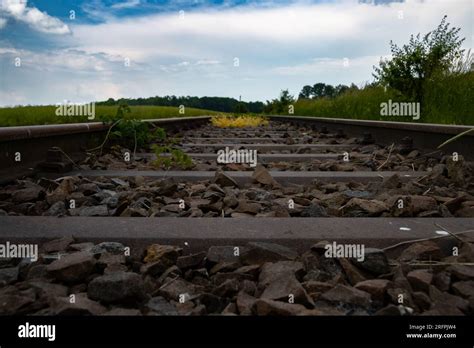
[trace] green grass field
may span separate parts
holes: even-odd
[[[384,117],[380,115],[380,104],[389,100],[400,102],[409,101],[396,91],[387,89],[387,91],[380,87],[367,87],[360,90],[348,92],[338,97],[331,99],[327,98],[303,100],[299,100],[295,103],[294,115],[304,116],[374,120],[431,123],[465,125],[474,125],[474,71],[466,74],[449,76],[441,80],[437,79],[426,84],[424,91],[424,99],[421,103],[421,120],[415,121],[408,117]]]
[[[84,116],[56,116],[56,106],[24,106],[9,108],[0,108],[0,127],[11,126],[34,125],[57,124],[67,123],[90,122],[101,121],[101,118],[107,116],[115,116],[118,106],[95,106],[95,120],[89,120]],[[167,118],[172,117],[187,117],[208,115],[223,114],[213,111],[189,108],[185,108],[185,114],[180,114],[178,107],[150,106],[131,106],[131,117],[139,119]]]

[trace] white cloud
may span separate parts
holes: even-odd
[[[128,1],[118,3],[111,6],[112,8],[117,9],[121,9],[132,8],[137,6],[140,5],[141,1],[139,0],[126,0]]]
[[[337,58],[315,58],[310,61],[298,65],[284,66],[273,69],[276,74],[285,75],[301,75],[325,73],[331,72],[334,73],[348,73],[352,70],[364,69],[368,68],[370,69],[380,61],[381,56],[364,56],[345,60],[345,57]],[[383,58],[387,58],[387,56],[383,56]]]
[[[4,61],[13,62],[16,57],[21,58],[21,63],[22,71],[35,71],[42,72],[46,74],[63,73],[67,73],[74,77],[77,74],[94,76],[99,73],[103,75],[109,76],[125,69],[125,57],[109,55],[103,53],[89,54],[83,51],[71,49],[61,49],[38,52],[24,49],[6,48],[0,48],[0,59],[7,59]],[[139,71],[142,67],[136,64],[126,68],[129,71]],[[5,68],[12,69],[12,65],[5,65]]]
[[[351,1],[270,8],[258,8],[248,7],[215,11],[210,10],[186,13],[183,19],[176,13],[159,14],[130,19],[111,19],[99,25],[80,25],[74,26],[75,37],[79,48],[89,52],[103,51],[112,54],[120,54],[139,60],[150,60],[158,58],[177,57],[182,60],[199,59],[205,56],[218,60],[229,59],[229,56],[242,56],[254,53],[267,58],[271,49],[276,55],[289,54],[295,55],[297,50],[314,56],[318,51],[333,50],[343,50],[342,45],[354,47],[354,55],[384,54],[388,49],[388,42],[392,39],[396,42],[406,42],[410,34],[432,30],[446,13],[453,24],[462,27],[464,36],[471,37],[471,28],[472,6],[469,0],[448,1],[430,0],[412,0],[405,3],[393,3],[389,5],[374,6]],[[403,11],[403,19],[398,19],[399,11]]]
[[[1,0],[0,5],[0,14],[28,24],[30,26],[36,30],[46,33],[61,34],[67,34],[71,32],[68,26],[60,20],[54,17],[50,16],[46,13],[41,11],[34,7],[27,7],[27,0],[22,1],[16,0]],[[1,19],[0,20],[0,28],[2,28]]]
[[[74,93],[80,93],[83,99],[97,93],[96,100],[110,97],[144,97],[159,94],[241,96],[246,100],[253,99],[265,100],[275,97],[281,89],[289,88],[296,95],[303,85],[321,82],[336,84],[353,82],[357,84],[372,80],[372,66],[389,53],[389,40],[399,44],[407,42],[411,34],[425,33],[435,28],[446,14],[451,25],[462,28],[460,35],[467,38],[464,47],[472,47],[472,23],[473,7],[469,0],[444,1],[438,0],[408,0],[403,3],[375,6],[359,3],[355,0],[337,0],[333,3],[325,2],[314,4],[300,3],[293,5],[260,8],[248,6],[218,10],[204,9],[186,12],[184,18],[180,18],[178,12],[120,18],[102,17],[103,24],[74,24],[72,37],[66,37],[62,43],[69,43],[69,49],[54,50],[44,53],[20,52],[25,67],[34,65],[41,83],[26,73],[23,77],[11,73],[21,93],[33,100],[56,102],[64,97],[74,100]],[[124,57],[131,58],[131,66],[125,70],[123,64]],[[241,60],[238,68],[233,66],[234,56]],[[349,58],[349,66],[343,67],[343,57]],[[42,93],[42,85],[46,83],[52,87]],[[12,8],[12,12],[21,13],[25,10]],[[93,10],[97,2],[87,2]],[[399,11],[403,11],[403,19],[399,19]],[[75,90],[72,85],[82,85]]]
[[[203,59],[205,60],[199,60],[194,64],[199,65],[213,65],[220,64],[220,61],[216,60],[209,60]]]
[[[0,29],[1,29],[6,25],[7,21],[5,18],[0,18]]]

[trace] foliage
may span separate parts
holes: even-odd
[[[263,103],[259,101],[253,102],[247,102],[239,101],[233,98],[221,97],[200,97],[182,96],[178,97],[173,95],[171,96],[158,96],[147,98],[127,99],[123,99],[114,100],[112,97],[105,101],[97,103],[97,105],[107,105],[111,106],[120,104],[121,103],[126,103],[129,105],[145,105],[168,106],[178,107],[183,104],[186,108],[195,108],[213,110],[221,112],[243,112],[236,110],[244,109],[252,113],[261,113],[264,107]]]
[[[266,113],[287,114],[288,112],[288,106],[294,103],[295,101],[294,97],[290,94],[288,90],[286,89],[287,90],[282,90],[278,99],[274,99],[271,101],[267,101],[267,105],[265,107],[264,112]]]
[[[258,116],[244,115],[246,116],[239,116],[235,117],[229,116],[216,116],[212,117],[211,122],[214,126],[221,128],[233,128],[252,127],[256,127],[264,125],[268,125],[268,121],[266,117]]]
[[[155,166],[160,168],[169,169],[173,167],[179,167],[177,168],[187,169],[193,166],[192,158],[181,150],[174,147],[174,143],[173,139],[169,139],[166,134],[165,130],[162,128],[158,128],[154,131],[157,136],[157,144],[152,145],[152,149],[155,154],[157,158],[154,162]]]
[[[438,27],[434,30],[421,37],[420,34],[410,37],[409,43],[399,47],[391,41],[390,43],[391,47],[392,58],[387,60],[381,60],[373,75],[378,83],[398,90],[408,97],[420,102],[422,102],[423,96],[423,90],[425,83],[440,75],[448,73],[454,61],[459,60],[465,51],[460,48],[464,39],[460,39],[458,35],[461,28],[449,28],[450,24],[446,21],[447,17],[445,15]]]
[[[298,99],[314,99],[327,97],[328,98],[333,98],[342,94],[351,89],[358,89],[356,85],[352,84],[350,87],[346,85],[340,84],[336,86],[333,86],[329,84],[321,83],[317,83],[313,86],[305,85],[302,89],[299,95]]]
[[[104,122],[109,124],[113,128],[110,133],[110,139],[115,141],[121,145],[128,148],[141,148],[148,144],[153,139],[158,135],[154,132],[150,131],[148,123],[129,117],[131,113],[130,107],[125,104],[121,104],[118,108],[115,117],[103,116],[102,119]]]
[[[463,39],[458,38],[459,28],[450,28],[445,16],[437,28],[421,38],[419,33],[416,37],[412,36],[409,43],[401,48],[391,43],[393,59],[380,62],[380,66],[375,68],[376,81],[359,89],[355,85],[345,88],[341,85],[335,87],[333,96],[333,90],[323,83],[318,83],[313,86],[304,86],[295,105],[295,114],[303,116],[330,117],[358,119],[380,120],[380,104],[389,101],[398,102],[406,102],[414,100],[421,103],[421,119],[417,122],[474,125],[474,58],[470,51],[466,53],[460,49]],[[410,117],[390,117],[383,120],[414,122]],[[288,114],[285,110],[280,114]]]
[[[453,124],[462,125],[474,125],[474,71],[466,73],[450,75],[433,79],[425,84],[423,102],[421,106],[421,119],[417,122],[428,123]],[[380,104],[391,99],[394,102],[406,102],[411,100],[397,90],[387,87],[368,85],[358,90],[350,90],[336,98],[299,99],[295,104],[295,115],[302,116],[375,120],[380,120]],[[386,121],[414,122],[410,117],[391,117],[382,119]]]

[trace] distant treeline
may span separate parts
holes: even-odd
[[[223,97],[202,97],[182,96],[178,97],[173,95],[171,96],[158,96],[146,98],[138,98],[134,99],[122,98],[117,100],[110,98],[106,101],[95,103],[98,105],[108,105],[110,106],[123,104],[127,104],[131,106],[136,105],[168,106],[177,107],[183,105],[186,107],[204,109],[231,113],[233,112],[244,113],[248,112],[253,113],[262,113],[264,108],[264,103],[258,101],[256,102],[249,102],[239,101],[233,98]]]

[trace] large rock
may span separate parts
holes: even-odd
[[[175,264],[178,258],[182,254],[182,249],[175,246],[167,245],[153,244],[147,248],[146,253],[144,260],[145,263],[158,262],[158,261],[168,266]]]
[[[206,256],[206,252],[199,252],[201,253],[192,254],[178,257],[177,260],[176,264],[179,268],[184,269],[195,268],[201,266]]]
[[[240,253],[244,251],[244,248],[238,246],[238,253],[236,253],[237,250],[235,246],[212,246],[208,249],[207,256],[207,260],[211,265],[217,264],[223,262],[235,262],[239,261]]]
[[[233,278],[235,279],[227,279],[227,280],[223,282],[213,290],[213,294],[214,294],[220,297],[227,297],[231,298],[239,292],[240,287],[240,283],[237,279]]]
[[[378,216],[384,212],[388,210],[388,208],[385,203],[380,201],[374,200],[368,200],[356,198],[352,198],[350,201],[341,208],[343,216],[354,217],[369,217]]]
[[[33,305],[36,300],[35,291],[31,289],[28,291],[18,291],[18,289],[12,286],[8,286],[0,290],[0,315],[19,315],[24,314],[28,311],[29,307]]]
[[[263,166],[259,164],[260,165],[257,165],[252,175],[252,179],[256,182],[264,185],[268,185],[277,186],[278,184],[270,174],[267,169]]]
[[[13,192],[12,197],[12,201],[17,204],[20,203],[33,202],[43,198],[45,193],[42,187],[38,185],[34,185],[36,186],[32,186],[22,189]]]
[[[164,285],[161,286],[158,292],[158,294],[170,300],[179,301],[181,295],[186,296],[186,297],[195,295],[197,291],[195,285],[183,279],[179,278],[167,278]]]
[[[75,295],[75,302],[71,303],[70,297],[59,297],[52,299],[51,308],[52,313],[55,315],[73,316],[80,315],[101,315],[105,313],[107,309],[99,303],[94,301],[90,300],[85,293],[79,293]]]
[[[215,172],[214,183],[222,187],[239,187],[238,183],[232,178],[231,177],[220,170],[219,170]]]
[[[74,243],[74,238],[70,236],[66,236],[58,239],[52,240],[43,244],[42,249],[45,253],[49,253],[62,251],[66,251],[66,250],[70,244]]]
[[[303,287],[293,275],[285,277],[281,277],[270,283],[265,289],[261,296],[262,299],[279,300],[287,302],[290,300],[294,300],[295,303],[298,303],[308,307],[314,307],[314,303],[312,299],[308,295]]]
[[[473,266],[461,265],[451,265],[447,270],[451,272],[451,276],[453,279],[464,280],[474,280],[474,268]]]
[[[262,208],[262,205],[258,203],[254,202],[250,202],[246,200],[240,200],[235,212],[252,214],[256,214],[259,213]]]
[[[9,268],[4,268],[0,269],[0,287],[3,286],[8,285],[17,281],[18,280],[19,272],[19,268],[17,267],[7,267]]]
[[[357,267],[354,266],[351,262],[344,258],[339,258],[339,263],[344,271],[351,285],[354,285],[365,280],[366,278],[360,271]]]
[[[364,260],[359,262],[356,258],[351,260],[358,266],[367,271],[377,275],[385,274],[390,272],[390,266],[387,258],[384,251],[380,249],[372,248],[364,248]]]
[[[435,287],[430,285],[429,291],[429,295],[435,306],[444,305],[448,305],[452,307],[456,307],[458,309],[463,312],[467,312],[469,307],[469,302],[461,297],[450,294],[446,292],[442,292]]]
[[[454,283],[452,286],[453,291],[456,295],[461,296],[468,299],[468,298],[473,297],[474,299],[474,281],[470,280],[472,281],[463,281]]]
[[[48,265],[47,268],[48,273],[58,280],[68,283],[80,282],[86,278],[94,269],[96,261],[93,255],[88,252],[78,252],[68,255],[62,256],[57,260]]]
[[[150,299],[145,305],[145,310],[150,314],[164,316],[170,316],[179,315],[179,314],[175,306],[167,301],[166,299],[160,296],[158,296]]]
[[[122,243],[114,242],[103,242],[96,245],[91,249],[91,253],[96,254],[101,254],[106,252],[108,253],[119,254],[123,254],[125,249],[125,247]]]
[[[435,198],[427,196],[419,195],[412,195],[410,196],[392,196],[390,200],[391,206],[391,211],[394,216],[416,216],[421,213],[426,212],[438,211],[438,204]],[[399,200],[403,200],[403,206],[401,209],[399,206]]]
[[[303,305],[297,304],[293,304],[277,301],[266,299],[260,299],[255,302],[255,308],[257,315],[266,316],[266,315],[275,316],[284,316],[297,315],[307,310]]]
[[[303,286],[309,294],[316,293],[323,293],[333,288],[333,284],[332,284],[325,282],[324,282],[312,280],[302,283]]]
[[[442,253],[440,249],[437,244],[432,241],[423,241],[425,242],[416,243],[411,245],[403,251],[399,258],[399,260],[404,262],[408,261],[417,260],[428,260],[437,261],[442,258]]]
[[[63,201],[59,201],[55,203],[42,215],[49,216],[63,216],[67,214],[67,211],[65,203]]]
[[[368,307],[371,302],[371,298],[370,294],[364,291],[359,290],[355,288],[342,285],[338,284],[332,289],[326,292],[321,295],[321,299],[327,301],[335,303],[345,303],[359,306],[364,307]]]
[[[410,284],[415,291],[423,291],[427,292],[433,280],[433,275],[430,271],[426,270],[415,270],[413,271],[412,271],[407,274],[407,278],[410,283]]]
[[[142,278],[138,274],[130,272],[117,272],[97,277],[91,281],[88,286],[88,294],[89,298],[106,303],[125,302],[135,303],[141,301],[145,296]]]
[[[325,208],[320,205],[315,203],[311,203],[310,205],[304,208],[303,209],[300,214],[301,217],[327,217],[328,215]]]
[[[46,197],[46,201],[51,205],[52,205],[57,202],[62,201],[64,202],[69,196],[72,192],[76,190],[76,186],[75,183],[77,180],[77,178],[69,177],[64,177],[59,185],[53,192],[49,193]]]
[[[295,260],[298,255],[295,251],[284,246],[272,243],[260,242],[253,242],[248,244],[249,249],[245,251],[241,254],[241,258],[242,262],[248,265],[253,264],[262,264],[266,262],[273,262],[289,260]]]
[[[253,314],[253,310],[252,310],[257,300],[258,299],[248,294],[244,291],[240,291],[237,296],[236,301],[237,308],[238,310],[240,315],[251,315]]]
[[[40,280],[31,281],[27,282],[28,286],[36,290],[39,296],[42,297],[46,296],[47,297],[51,296],[52,297],[66,297],[68,293],[68,288],[60,284],[51,283]]]
[[[371,279],[367,280],[357,283],[354,288],[371,294],[373,300],[377,300],[378,301],[383,302],[386,291],[389,286],[391,282],[385,279]]]
[[[381,184],[381,187],[387,189],[394,189],[398,188],[401,184],[401,182],[400,178],[398,174],[394,174],[394,175],[384,178]]]
[[[261,271],[259,277],[259,284],[262,286],[266,286],[271,283],[276,281],[281,278],[296,277],[300,279],[304,274],[304,267],[301,262],[289,261],[280,261],[275,263],[266,263],[261,267]]]

